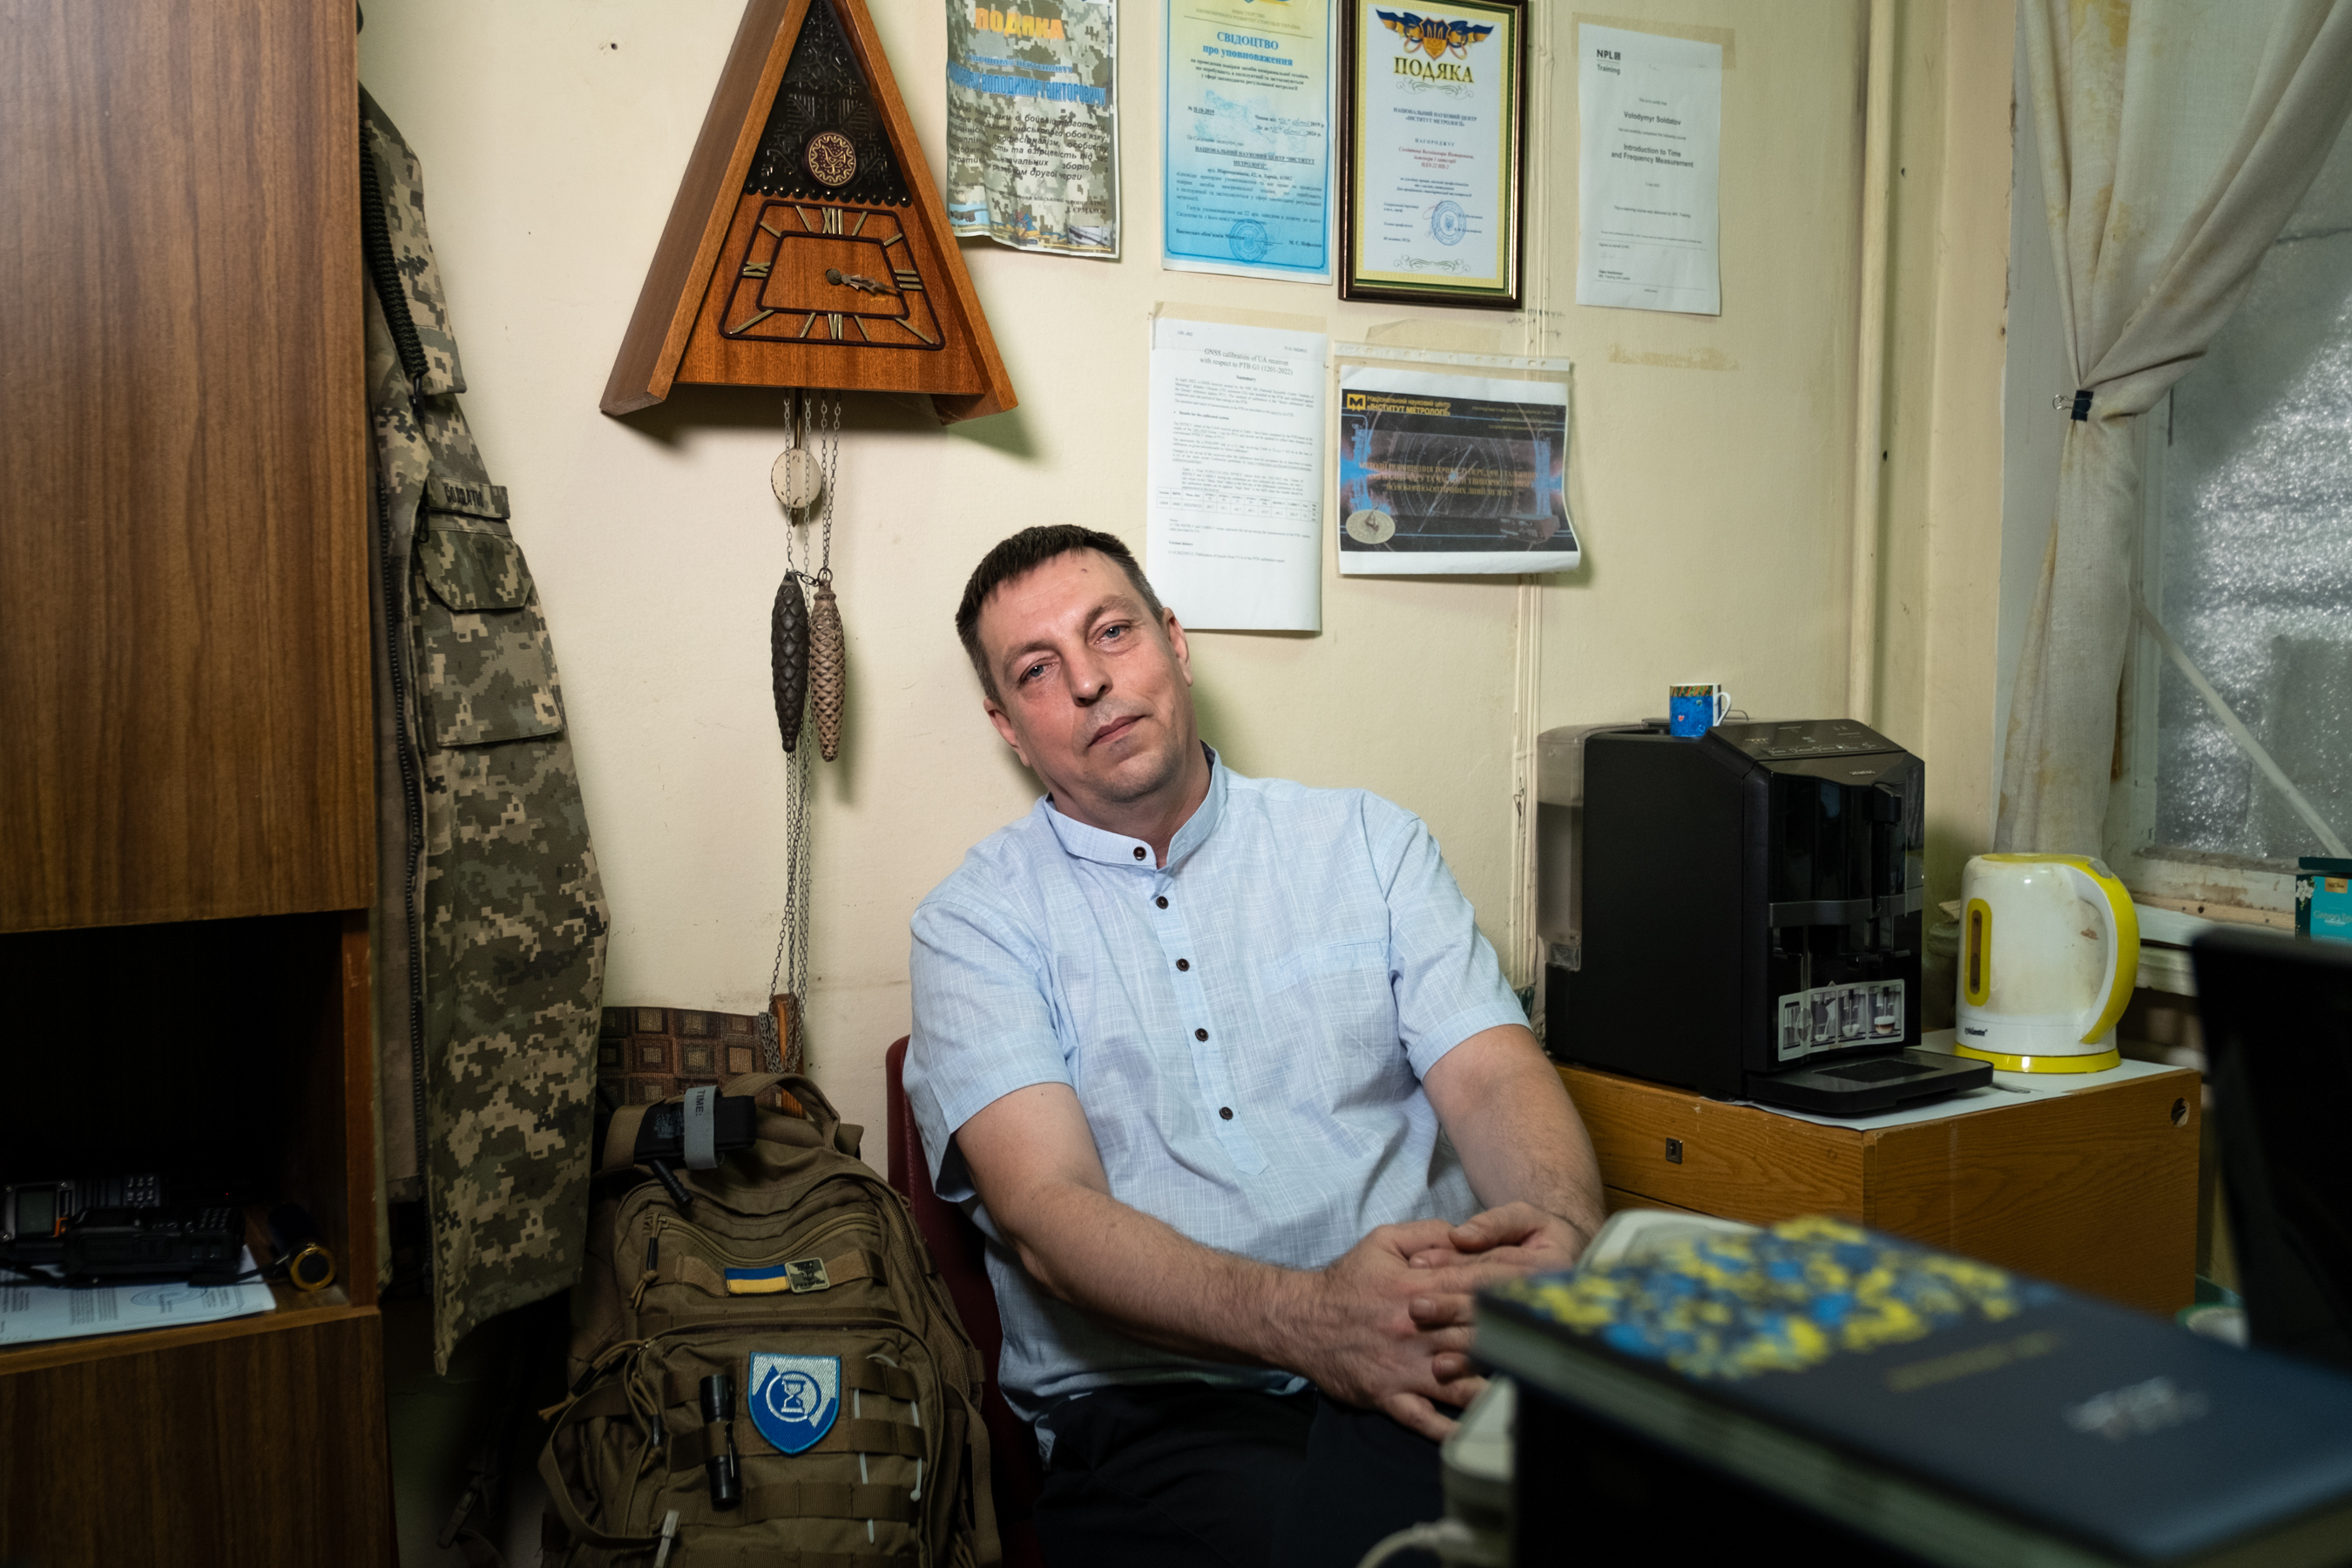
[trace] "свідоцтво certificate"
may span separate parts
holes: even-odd
[[[1330,281],[1330,21],[1324,0],[1167,0],[1163,254],[1169,268]]]

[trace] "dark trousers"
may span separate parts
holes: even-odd
[[[1438,1447],[1378,1412],[1355,1409],[1310,1392],[1283,1395],[1181,1384],[1106,1389],[1061,1403],[1045,1414],[1055,1442],[1034,1513],[1039,1537],[1050,1568],[1354,1568],[1368,1549],[1393,1531],[1444,1516]],[[1411,1552],[1390,1561],[1414,1568],[1434,1563],[1433,1557]]]

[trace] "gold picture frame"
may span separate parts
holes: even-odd
[[[1339,90],[1340,145],[1340,298],[1515,310],[1522,302],[1527,0],[1454,0],[1436,12],[1410,11],[1390,0],[1341,0],[1343,70]]]

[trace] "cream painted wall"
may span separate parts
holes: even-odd
[[[1996,633],[2002,572],[2003,376],[2008,343],[2014,5],[2008,0],[1923,1],[1901,6],[1885,447],[1887,472],[1882,498],[1878,724],[1927,762],[1929,900],[1954,899],[1962,865],[1991,846],[2000,680]],[[1931,1018],[1948,1000],[1948,983],[1928,979]]]
[[[1759,715],[1843,710],[1864,12],[1843,0],[1757,5],[1616,0],[1612,15],[1735,30],[1724,99],[1724,315],[1718,321],[1573,305],[1575,107],[1568,15],[1535,10],[1528,313],[1512,317],[1341,304],[1330,290],[1159,270],[1157,9],[1130,4],[1120,17],[1126,260],[1117,264],[1021,256],[973,242],[963,250],[1022,401],[1012,415],[943,429],[904,401],[850,400],[833,556],[848,637],[852,703],[843,759],[818,770],[812,1036],[815,1070],[852,1121],[881,1121],[881,1048],[907,1028],[906,920],[968,846],[1027,808],[1035,788],[987,727],[949,621],[964,576],[989,543],[1032,521],[1087,521],[1141,545],[1147,317],[1156,300],[1323,317],[1336,339],[1365,338],[1404,317],[1412,338],[1576,359],[1571,496],[1590,564],[1538,590],[1544,724],[1657,711],[1667,680],[1720,678]],[[362,42],[362,78],[422,155],[434,235],[472,389],[464,401],[494,475],[508,487],[554,633],[589,810],[614,916],[607,1002],[758,1009],[764,999],[782,898],[783,771],[767,687],[767,608],[783,563],[783,526],[764,479],[779,443],[780,401],[761,392],[691,390],[625,422],[595,405],[740,10],[739,0],[373,0]],[[1196,636],[1203,731],[1243,772],[1373,788],[1425,816],[1498,944],[1513,892],[1514,586],[1508,582],[1338,581],[1328,551],[1322,636]],[[934,168],[941,159],[944,28],[939,0],[876,0],[883,39]]]
[[[1660,715],[1670,681],[1722,680],[1737,706],[1761,719],[1844,713],[1866,6],[1617,0],[1612,15],[1729,31],[1733,48],[1723,82],[1720,217],[1723,312],[1719,319],[1573,305],[1576,129],[1572,47],[1562,26],[1548,160],[1556,180],[1544,239],[1558,262],[1543,321],[1546,350],[1577,362],[1570,500],[1588,551],[1587,564],[1544,594],[1542,714],[1546,727]]]

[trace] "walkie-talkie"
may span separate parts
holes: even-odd
[[[219,1185],[150,1173],[22,1182],[0,1190],[0,1260],[20,1270],[53,1270],[62,1282],[86,1284],[140,1279],[164,1279],[234,1274],[245,1243],[239,1210]]]
[[[145,1279],[181,1279],[235,1274],[244,1243],[239,1211],[232,1205],[87,1209],[68,1222],[61,1236],[60,1272],[68,1283]]]

